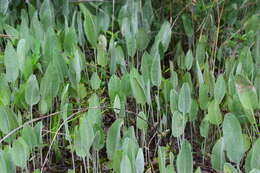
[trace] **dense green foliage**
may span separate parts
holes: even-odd
[[[0,173],[27,172],[86,172],[145,173],[158,172],[163,173],[222,172],[229,173],[244,172],[249,173],[260,172],[260,14],[260,2],[256,0],[167,0],[163,1],[141,0],[106,0],[99,2],[87,2],[63,0],[30,0],[26,1],[0,0]]]

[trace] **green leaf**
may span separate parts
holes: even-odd
[[[178,94],[173,88],[170,92],[170,107],[172,115],[175,111],[178,111]]]
[[[38,103],[40,99],[40,95],[38,82],[35,75],[31,75],[28,80],[27,83],[27,85],[25,91],[25,100],[27,104],[31,106],[36,104]]]
[[[223,75],[219,75],[221,76],[218,76],[214,89],[214,96],[216,103],[216,104],[220,104],[223,99],[225,95],[226,89],[225,85],[225,81],[223,77]]]
[[[200,83],[199,88],[199,97],[198,101],[199,99],[200,108],[204,110],[206,110],[208,107],[208,86],[204,83]]]
[[[151,67],[151,80],[152,84],[158,87],[160,86],[161,82],[161,67],[160,58],[158,54],[157,56],[153,57],[153,61]]]
[[[27,162],[29,158],[29,148],[28,146],[22,137],[19,137],[14,143],[11,150],[12,159],[16,166],[18,166],[22,168],[25,168],[27,166]]]
[[[224,173],[237,173],[237,170],[229,163],[225,163],[224,166]]]
[[[194,58],[191,50],[189,48],[189,50],[186,55],[185,58],[185,65],[187,70],[190,70],[193,64],[193,60]]]
[[[79,4],[80,8],[84,15],[84,28],[87,39],[90,43],[92,46],[92,47],[96,48],[97,46],[98,35],[98,31],[96,27],[97,26],[94,21],[94,17],[93,16],[87,8],[82,4]]]
[[[74,58],[72,62],[72,66],[76,75],[76,82],[79,83],[81,79],[81,73],[82,69],[80,57],[79,51],[75,51],[74,56]]]
[[[9,0],[1,0],[0,3],[0,13],[6,14],[5,13],[7,12],[9,4]]]
[[[142,57],[141,64],[141,69],[142,75],[144,79],[144,80],[147,84],[147,81],[151,79],[151,69],[153,68],[151,68],[153,61],[155,57],[153,57],[149,54],[146,52],[145,52]]]
[[[255,87],[253,85],[248,79],[241,75],[237,75],[236,78],[236,87],[239,98],[239,99],[241,103],[244,108],[245,109],[251,111],[249,112],[253,112],[253,110],[259,108],[257,95]],[[251,123],[255,123],[255,119],[254,115],[250,114],[249,113],[248,118]]]
[[[214,100],[210,102],[208,106],[208,115],[207,117],[209,122],[215,125],[217,125],[221,124],[222,120],[222,116],[219,106],[216,102],[215,100]]]
[[[113,106],[115,114],[116,112],[118,115],[121,109],[121,106],[120,99],[118,95],[115,96],[117,97],[115,97]]]
[[[187,121],[185,116],[183,116],[180,112],[176,111],[175,111],[172,116],[172,127],[171,125],[172,134],[174,137],[178,137],[184,133],[184,131],[186,124]]]
[[[0,106],[0,130],[5,134],[6,134],[18,126],[17,116],[15,115],[13,111],[11,111],[8,107]]]
[[[227,114],[224,119],[223,126],[223,134],[225,146],[226,152],[227,150],[227,155],[230,160],[238,164],[241,160],[244,153],[243,137],[241,128],[240,124],[235,115],[231,114]]]
[[[120,164],[120,173],[133,173],[130,160],[129,159],[127,155],[124,155]]]
[[[151,52],[152,55],[155,55],[157,51],[158,53],[159,48],[159,44],[161,43],[163,47],[163,51],[165,52],[168,48],[171,38],[172,33],[171,28],[171,26],[169,22],[167,21],[165,21],[162,25],[158,34],[156,35],[154,44],[153,45]]]
[[[143,173],[144,171],[144,158],[143,151],[140,147],[139,149],[136,157],[135,164],[136,171],[134,172],[139,173]]]
[[[17,55],[18,59],[17,59],[19,64],[19,68],[21,71],[22,72],[23,72],[25,61],[25,57],[28,51],[28,47],[27,43],[25,39],[21,39],[21,41],[20,39],[17,45]]]
[[[136,37],[135,39],[134,35],[130,34],[132,35],[127,36],[126,39],[127,52],[128,56],[133,57],[135,55],[137,48]]]
[[[98,72],[94,72],[91,77],[90,81],[92,89],[95,90],[99,89],[100,87],[101,80],[100,79],[97,73]]]
[[[188,37],[192,37],[193,35],[193,31],[192,22],[189,16],[188,16],[184,14],[183,16],[182,14],[182,18],[181,16],[183,24],[185,32]]]
[[[22,131],[22,137],[27,144],[28,146],[30,151],[38,144],[38,140],[35,131],[34,133],[34,129],[30,126],[28,125],[24,127]]]
[[[202,173],[201,169],[202,168],[198,167],[195,172],[196,173]]]
[[[42,23],[45,30],[49,27],[54,25],[54,18],[55,20],[54,13],[54,9],[51,2],[49,1],[51,0],[44,0],[44,1],[41,6],[40,9],[39,15]]]
[[[166,173],[166,157],[165,148],[160,146],[159,145],[158,154],[158,158],[159,172],[162,173]]]
[[[189,142],[186,140],[185,139],[182,143],[180,152],[179,153],[177,157],[177,162],[176,160],[177,168],[177,172],[180,173],[192,173],[193,171],[193,159],[191,150],[191,146]]]
[[[137,117],[136,115],[137,120],[136,118],[136,124],[137,128],[145,132],[146,132],[146,131],[148,127],[148,125],[146,121],[147,121],[147,117],[145,113],[144,112],[140,112],[138,115]]]
[[[98,47],[97,50],[97,61],[98,65],[101,65],[103,67],[107,66],[108,60],[108,56],[106,50],[105,50],[102,48]]]
[[[83,158],[89,155],[89,151],[94,139],[94,135],[93,128],[90,123],[86,118],[82,118],[80,122],[79,128],[76,127],[74,133],[75,138],[74,139],[74,147],[77,155]]]
[[[191,97],[190,88],[188,84],[189,83],[185,83],[181,86],[183,87],[181,88],[178,100],[178,107],[179,111],[185,114],[185,113],[189,113],[191,109]]]
[[[109,129],[108,132],[106,140],[106,151],[109,159],[111,160],[114,152],[118,150],[120,142],[120,129],[123,124],[123,120],[121,119],[117,119],[112,125]]]
[[[224,145],[225,147],[224,143],[224,139],[222,138],[221,138],[218,140],[217,141],[213,147],[211,154],[211,162],[212,168],[219,172],[223,171],[223,167],[225,162],[226,162],[225,157],[224,148],[225,150]]]
[[[255,142],[252,148],[252,153],[250,165],[251,165],[251,169],[256,168],[254,169],[259,169],[260,171],[260,163],[259,165],[260,161],[260,138],[258,138]]]
[[[206,52],[207,38],[205,35],[202,35],[200,38],[196,48],[196,55],[195,57],[198,62],[198,64],[200,67],[204,64]]]
[[[101,109],[98,95],[95,93],[93,94],[92,94],[88,101],[89,104],[88,105],[89,108],[87,114],[87,118],[90,122],[90,124],[94,124],[101,125],[102,118],[101,115]]]
[[[208,136],[209,128],[209,123],[206,116],[201,122],[199,127],[200,131],[200,135],[205,138],[209,137]]]
[[[6,78],[8,82],[15,82],[19,74],[19,67],[17,54],[11,43],[12,42],[8,42],[6,47],[5,50],[4,62],[6,69]]]
[[[140,81],[138,79],[136,75],[138,75],[136,71],[134,70],[132,70],[130,74],[130,81],[133,94],[133,95],[135,98],[137,103],[140,104],[145,104],[146,100],[146,97],[144,88]]]
[[[14,162],[13,164],[10,152],[7,152],[10,150],[5,149],[4,151],[0,150],[0,163],[1,173],[14,173],[16,172]]]

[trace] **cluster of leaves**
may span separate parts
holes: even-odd
[[[203,0],[168,3],[165,13],[152,7],[161,5],[157,2],[152,4],[151,0],[125,0],[121,1],[77,3],[68,1],[32,0],[27,2],[6,0],[0,0],[0,85],[0,167],[2,173],[11,173],[17,170],[43,172],[50,169],[55,160],[61,160],[65,150],[71,153],[71,164],[67,165],[70,172],[77,172],[78,168],[87,172],[98,172],[113,171],[117,173],[132,173],[153,172],[170,173],[174,172],[185,173],[200,172],[208,167],[212,170],[229,173],[244,172],[248,173],[260,172],[260,140],[259,136],[260,82],[260,25],[259,4],[257,0],[247,1],[238,0],[224,1],[209,1]],[[177,12],[170,8],[177,4]],[[210,152],[209,163],[205,162]],[[164,17],[170,14],[169,21]],[[77,165],[80,158],[82,165]],[[55,153],[51,157],[50,152]]]

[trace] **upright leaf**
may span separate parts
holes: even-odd
[[[241,160],[244,153],[243,137],[241,128],[240,124],[235,115],[231,114],[227,114],[229,115],[226,115],[223,123],[223,133],[225,148],[226,149],[228,158],[232,161],[238,164]]]
[[[8,82],[12,82],[16,81],[17,78],[19,74],[19,67],[17,54],[11,43],[12,42],[8,42],[6,47],[5,50],[4,62],[6,69],[6,78]]]
[[[112,125],[109,129],[108,132],[106,142],[106,151],[109,159],[112,159],[113,154],[117,151],[120,143],[120,129],[123,124],[123,120],[121,119],[117,119]]]
[[[79,128],[76,128],[74,134],[75,134],[74,145],[75,150],[77,155],[83,158],[87,156],[89,153],[89,151],[94,139],[94,135],[93,128],[90,123],[86,118],[82,118],[80,122]]]
[[[21,137],[17,139],[14,143],[11,150],[11,154],[13,159],[13,163],[14,162],[16,166],[18,166],[22,168],[25,168],[27,166],[27,162],[29,158],[29,148],[28,146],[22,137]]]
[[[214,90],[214,97],[217,104],[220,104],[223,99],[225,95],[226,90],[225,85],[225,81],[223,77],[223,75],[220,75],[217,79]]]
[[[177,157],[177,163],[176,161],[177,167],[177,172],[180,173],[192,173],[193,171],[193,159],[191,150],[191,146],[189,142],[186,140],[184,140],[181,146],[181,149]]]
[[[40,99],[40,95],[38,82],[35,75],[31,75],[28,80],[27,83],[27,85],[25,91],[25,100],[27,104],[31,106],[36,104],[38,103]]]
[[[221,138],[218,140],[217,141],[213,147],[211,155],[211,162],[212,168],[219,172],[223,171],[223,167],[225,162],[224,144],[224,140],[225,139]]]
[[[260,138],[258,138],[255,142],[252,148],[252,152],[251,161],[250,166],[251,164],[251,169],[256,168],[254,169],[259,169],[260,171]]]
[[[185,83],[181,86],[183,87],[181,88],[178,100],[178,108],[180,112],[185,113],[189,113],[191,108],[191,97],[190,88],[188,84],[189,83]]]

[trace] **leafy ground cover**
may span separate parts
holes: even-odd
[[[260,173],[260,116],[259,112],[260,80],[260,2],[256,0],[185,0],[181,1],[123,0],[107,0],[95,2],[61,0],[57,1],[43,0],[14,1],[9,0],[0,0],[0,173],[27,172],[80,172],[151,173],[155,172],[166,173],[218,172],[233,173]]]

